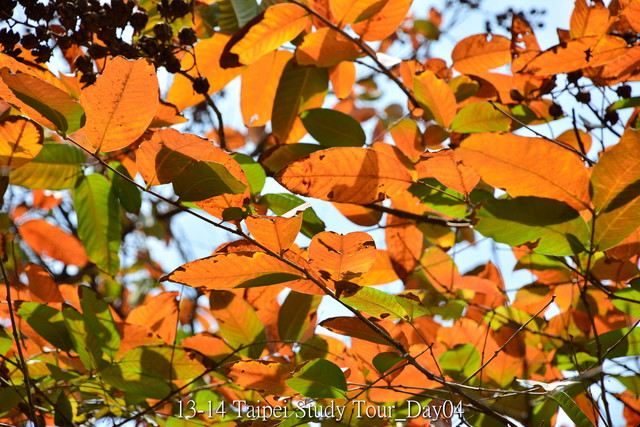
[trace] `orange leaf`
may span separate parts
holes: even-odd
[[[345,99],[350,95],[356,80],[356,74],[355,63],[348,61],[343,61],[334,66],[329,69],[329,76],[335,96],[340,99]]]
[[[181,345],[185,348],[195,350],[207,357],[217,362],[222,360],[232,352],[232,349],[220,338],[206,332],[202,332],[190,337],[188,337],[181,341]]]
[[[590,134],[580,130],[569,129],[558,136],[556,140],[583,153],[588,153],[591,147],[592,143],[592,138]]]
[[[522,137],[510,134],[480,133],[472,135],[463,141],[460,148],[456,150],[464,162],[478,172],[484,181],[497,188],[503,189],[512,196],[529,196],[544,197],[563,201],[578,210],[588,208],[590,199],[588,189],[589,173],[579,158],[569,151],[542,139]]]
[[[526,73],[532,73],[540,75],[551,75],[570,72],[587,67],[595,67],[604,65],[625,55],[629,49],[625,40],[621,38],[613,36],[606,35],[600,38],[593,36],[582,37],[551,48],[543,52],[529,63],[522,71]]]
[[[456,101],[454,93],[448,84],[443,80],[439,78],[431,71],[427,70],[414,76],[413,85],[414,94],[421,106],[429,111],[437,124],[443,127],[449,127],[456,115]]]
[[[388,0],[384,5],[381,10],[371,17],[363,21],[356,23],[351,26],[354,32],[360,36],[363,41],[377,41],[382,40],[393,34],[405,18],[413,0]]]
[[[491,34],[478,34],[466,38],[460,41],[455,47],[452,53],[452,58],[454,62],[453,67],[460,72],[466,74],[474,74],[488,71],[507,64],[511,61],[511,41],[507,38],[502,36]]]
[[[50,274],[42,267],[38,265],[30,263],[25,269],[25,272],[29,280],[29,292],[33,301],[44,303],[61,302],[59,303],[65,302],[56,284]]]
[[[135,324],[147,327],[157,334],[168,344],[173,344],[175,340],[178,323],[178,303],[176,299],[178,292],[164,292],[152,297],[148,296],[143,303],[134,308],[129,314],[126,319],[127,323]]]
[[[181,69],[186,70],[193,77],[201,76],[206,78],[210,85],[208,94],[219,91],[242,72],[242,68],[223,69],[220,64],[220,59],[224,48],[231,36],[216,32],[211,38],[202,39],[195,44],[191,53],[184,56],[181,61]],[[204,101],[203,95],[194,92],[191,80],[179,74],[175,74],[173,82],[167,96],[167,101],[175,105],[180,111]],[[193,61],[197,57],[197,64]]]
[[[255,390],[271,395],[286,396],[296,394],[293,390],[286,385],[285,381],[293,370],[291,366],[275,362],[260,360],[249,360],[247,361],[240,361],[228,364],[224,368],[227,376],[232,379],[234,383],[246,389]]]
[[[381,218],[382,213],[366,207],[358,205],[345,203],[333,203],[334,207],[345,217],[355,224],[362,226],[372,226],[378,224]]]
[[[388,215],[385,230],[385,238],[388,254],[395,273],[402,279],[406,278],[415,268],[418,264],[423,251],[423,237],[422,233],[414,223],[409,220],[397,217],[392,215]]]
[[[80,101],[85,110],[86,116],[86,123],[81,132],[85,135],[97,151],[112,151],[125,147],[133,142],[142,135],[153,119],[158,109],[159,103],[159,88],[154,66],[142,58],[133,62],[120,57],[116,57],[107,63],[102,73],[94,84],[83,90]]]
[[[301,227],[302,221],[302,215],[298,215],[288,218],[273,216],[267,216],[251,215],[245,219],[245,223],[249,231],[257,241],[276,253],[281,254],[291,246],[296,238]]]
[[[227,289],[257,286],[264,286],[272,284],[287,282],[305,276],[302,272],[275,258],[263,252],[234,252],[232,253],[219,253],[184,264],[162,279],[184,284],[195,287],[204,287],[208,289]]]
[[[404,119],[391,128],[390,132],[396,146],[412,161],[416,161],[425,150],[425,146],[423,145],[422,134],[415,121],[408,119]]]
[[[609,18],[610,20],[609,10],[605,7],[603,3],[596,2],[593,6],[589,6],[585,0],[576,0],[570,22],[570,36],[574,39],[585,36],[602,36],[607,30],[609,26]]]
[[[264,126],[271,118],[272,110],[277,88],[283,71],[286,64],[293,56],[291,52],[284,50],[278,50],[266,54],[248,67],[242,73],[242,80],[240,105],[245,125],[250,126]]]
[[[11,116],[0,122],[0,167],[6,170],[13,170],[29,162],[40,152],[43,142],[43,131],[41,127],[34,122],[23,117]]]
[[[67,264],[80,266],[84,266],[88,261],[84,248],[78,239],[43,219],[28,220],[18,227],[19,234],[26,243],[39,255],[44,255],[55,259]]]
[[[328,27],[325,27],[306,35],[296,51],[296,60],[299,65],[313,65],[319,67],[331,67],[341,62],[355,59],[360,56],[360,48],[354,43],[338,32]]]
[[[160,100],[159,107],[152,121],[149,126],[151,128],[160,128],[165,127],[186,122],[187,120],[184,116],[180,115],[178,110],[176,106],[167,102]]]
[[[322,277],[326,279],[330,278],[336,281],[344,280],[348,281],[361,275],[369,270],[375,261],[377,251],[373,240],[369,234],[362,232],[354,232],[343,235],[332,232],[322,232],[315,235],[309,246],[309,258],[312,266],[319,271]]]
[[[370,286],[386,284],[399,279],[395,272],[388,253],[387,251],[378,249],[376,252],[376,257],[374,262],[370,269],[361,276],[352,281],[360,286]]]
[[[599,162],[594,166],[591,178],[591,183],[594,205],[596,209],[596,220],[594,238],[594,244],[598,245],[598,250],[605,250],[619,243],[637,228],[640,217],[640,197],[638,197],[638,183],[640,179],[640,131],[628,129],[623,135],[619,143],[603,154]]]
[[[307,13],[301,6],[288,3],[283,3],[268,7],[263,15],[259,15],[252,21],[253,25],[249,27],[239,40],[232,38],[226,48],[233,55],[237,56],[237,63],[247,65],[254,62],[264,55],[280,47],[285,43],[290,41],[300,34],[311,21]]]
[[[375,332],[359,319],[352,317],[335,317],[322,321],[319,325],[335,333],[360,339],[379,344],[387,345],[390,343]],[[382,326],[378,325],[378,327],[384,330]]]
[[[370,17],[381,10],[387,2],[389,0],[330,0],[329,2],[330,10],[335,22],[337,22],[340,27],[343,27],[347,24],[351,24]]]
[[[636,0],[631,0],[622,12],[621,15],[622,17],[626,18],[630,25],[636,32],[640,32],[640,2]]]
[[[423,155],[420,162],[416,164],[419,179],[430,177],[436,178],[442,184],[462,194],[468,195],[478,183],[480,179],[480,175],[472,168],[466,165],[457,153],[452,150],[442,150],[437,152]]]
[[[411,177],[404,166],[397,160],[385,154],[364,148],[346,147],[339,147],[315,152],[304,158],[289,164],[286,168],[276,174],[275,179],[292,192],[324,200],[346,203],[367,204],[382,200],[389,196],[407,189],[411,184]]]

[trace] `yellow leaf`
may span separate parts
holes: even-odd
[[[478,34],[466,38],[460,41],[455,47],[452,53],[452,58],[454,62],[453,67],[460,72],[464,74],[475,74],[488,71],[507,64],[511,61],[511,41],[507,38],[502,36],[491,34]]]
[[[589,6],[585,0],[576,0],[570,22],[570,36],[575,39],[584,36],[601,36],[608,30],[610,16],[609,11],[602,3],[596,2],[593,6]]]
[[[81,130],[97,151],[112,151],[123,148],[132,143],[143,134],[153,119],[158,109],[159,101],[158,82],[153,65],[142,59],[134,61],[129,61],[121,57],[117,57],[107,63],[102,75],[98,77],[96,83],[83,90],[80,101],[85,110],[86,116],[86,124]]]
[[[360,48],[354,43],[338,32],[328,27],[324,27],[305,36],[302,43],[298,47],[296,51],[296,59],[298,64],[303,65],[314,65],[318,67],[331,67],[341,62],[355,59],[360,56]]]
[[[242,80],[240,105],[245,125],[250,126],[263,126],[271,120],[273,105],[281,75],[286,65],[293,55],[291,52],[284,50],[278,50],[266,54],[261,58],[246,68],[242,73]]]
[[[329,201],[359,204],[367,204],[382,200],[392,195],[407,189],[411,184],[411,176],[401,162],[383,153],[363,148],[347,147],[339,147],[315,152],[307,157],[294,162],[275,175],[275,179],[281,184],[294,193]]]
[[[220,33],[215,33],[212,37],[198,41],[195,45],[191,53],[185,55],[181,61],[181,69],[186,70],[193,77],[201,76],[207,78],[210,86],[208,94],[219,91],[242,72],[242,68],[224,69],[220,66],[220,60],[223,49],[231,37]],[[175,105],[180,111],[204,101],[203,95],[194,92],[191,80],[179,74],[175,74],[172,85],[167,96],[167,101]]]
[[[334,66],[329,69],[329,76],[335,96],[340,99],[345,99],[350,95],[356,80],[356,73],[355,64],[350,61],[343,61]]]
[[[431,71],[427,70],[413,77],[413,85],[414,94],[421,106],[429,111],[437,124],[443,127],[449,127],[456,115],[456,101],[454,93],[448,84],[443,80],[439,78]]]
[[[542,139],[522,137],[511,134],[480,133],[473,134],[462,142],[461,147],[455,151],[465,163],[479,173],[483,180],[494,187],[503,189],[513,197],[522,196],[532,196],[549,198],[563,201],[579,211],[590,207],[590,199],[588,190],[589,172],[579,158],[569,151]]]
[[[419,179],[430,177],[434,177],[442,184],[462,194],[468,195],[478,183],[480,179],[480,175],[472,168],[465,164],[458,154],[453,150],[442,150],[437,152],[423,155],[421,161],[415,165]]]
[[[208,289],[227,289],[257,286],[265,286],[271,284],[282,283],[301,278],[304,274],[291,266],[263,252],[235,252],[231,253],[218,253],[209,257],[190,262],[179,267],[162,279],[197,287],[204,287]]]
[[[302,215],[297,215],[293,217],[289,218],[270,216],[251,215],[245,219],[245,223],[249,231],[257,241],[276,253],[281,254],[291,246],[296,238],[301,227],[302,221]]]
[[[374,241],[369,234],[362,232],[354,232],[343,235],[332,232],[322,232],[315,235],[309,246],[309,258],[312,266],[326,279],[330,278],[336,281],[344,280],[348,281],[361,276],[369,270],[375,261],[377,252]]]
[[[337,22],[340,27],[369,18],[381,10],[387,2],[387,0],[329,0],[329,4],[330,10],[335,22]]]
[[[376,252],[376,257],[372,266],[361,276],[353,280],[357,284],[360,286],[370,286],[386,284],[399,279],[393,268],[389,255],[387,251],[378,249]]]
[[[40,152],[43,142],[43,132],[41,127],[32,121],[22,117],[15,116],[11,116],[0,122],[0,168],[7,170],[13,170],[29,162]]]
[[[404,20],[413,0],[389,0],[384,5],[381,10],[371,17],[363,21],[356,23],[351,26],[355,33],[359,35],[363,41],[378,41],[386,38],[395,32],[398,27]]]
[[[270,7],[264,12],[264,16],[247,31],[240,40],[230,39],[230,53],[237,56],[237,61],[241,64],[248,65],[254,62],[267,53],[276,49],[295,38],[306,28],[310,21],[308,14],[302,7],[288,3],[281,3]]]

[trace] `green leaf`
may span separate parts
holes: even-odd
[[[70,145],[57,143],[45,143],[36,157],[28,163],[10,172],[9,178],[11,184],[33,189],[61,190],[71,188],[74,186],[78,178],[82,173],[81,165],[86,161],[85,157],[81,150]]]
[[[199,376],[205,372],[205,367],[195,358],[193,353],[186,351],[182,348],[168,345],[143,345],[129,350],[116,364],[126,370],[137,372],[148,377],[169,380],[191,380]]]
[[[259,203],[265,205],[276,215],[281,215],[306,202],[297,196],[291,194],[281,193],[275,193],[273,194],[268,194],[261,197]],[[302,221],[301,233],[310,238],[323,231],[325,231],[325,224],[316,214],[312,208],[307,208],[302,215],[303,223]]]
[[[316,311],[322,297],[315,295],[303,294],[292,290],[287,296],[278,313],[278,330],[280,338],[284,340],[298,340],[303,332],[308,328],[311,320],[316,320],[309,314]]]
[[[438,40],[440,35],[440,30],[431,21],[425,20],[414,20],[414,30],[419,33],[431,40]]]
[[[110,170],[108,170],[109,176],[112,182],[113,189],[122,207],[129,213],[137,213],[140,209],[142,201],[141,193],[137,186],[120,175]],[[132,179],[126,168],[119,162],[111,162],[109,165],[127,178]]]
[[[120,262],[118,254],[120,247],[121,230],[120,207],[117,198],[110,182],[103,175],[93,174],[79,179],[73,193],[73,199],[78,221],[78,235],[85,248],[89,259],[101,269],[111,275],[115,275],[119,271]]]
[[[477,213],[479,223],[474,228],[484,236],[493,238],[495,241],[513,246],[531,242],[536,244],[534,251],[540,253],[548,255],[572,255],[582,252],[590,236],[587,224],[577,211],[566,204],[556,200],[533,197],[519,197],[506,200],[488,199]]]
[[[640,377],[636,376],[624,376],[616,375],[615,378],[619,381],[625,386],[627,390],[639,397],[640,397]]]
[[[451,125],[452,131],[463,133],[486,132],[500,131],[505,132],[509,131],[511,123],[511,119],[498,111],[490,104],[485,102],[480,102],[467,105],[460,110],[455,117]],[[509,109],[497,103],[498,108],[504,111]]]
[[[237,288],[246,288],[255,287],[268,286],[276,284],[288,282],[288,281],[300,279],[300,275],[282,272],[276,272],[274,273],[268,273],[252,279],[247,280],[234,287]]]
[[[18,316],[25,320],[37,333],[53,345],[58,348],[64,351],[70,351],[75,347],[65,323],[61,312],[53,308],[46,305],[34,302],[22,302],[17,312]]]
[[[376,369],[382,375],[388,371],[404,359],[396,353],[392,352],[384,352],[375,356],[372,361],[373,364]]]
[[[614,111],[629,108],[634,108],[640,106],[640,97],[632,97],[630,98],[621,99],[613,103],[608,107],[607,106],[607,111]]]
[[[69,306],[65,306],[62,311],[65,323],[68,329],[76,351],[85,368],[92,371],[98,369],[102,364],[102,351],[98,342],[95,336],[89,329],[84,319],[83,315],[74,308]]]
[[[571,398],[568,394],[563,391],[559,391],[551,396],[552,399],[557,402],[571,420],[575,423],[577,427],[592,427],[594,426],[590,419],[589,419],[575,402]]]
[[[160,379],[149,377],[134,370],[130,370],[128,366],[122,366],[115,364],[107,367],[99,372],[102,380],[116,389],[142,396],[155,399],[162,399],[169,395],[171,388],[166,382]]]
[[[3,414],[12,409],[19,403],[23,400],[17,388],[12,386],[0,389],[0,414]]]
[[[6,333],[5,329],[0,329],[0,355],[6,355],[7,352],[12,348],[13,344],[13,338]]]
[[[481,364],[480,355],[476,347],[470,344],[459,344],[454,347],[454,349],[447,351],[440,356],[438,361],[444,372],[459,380],[464,380],[478,370]]]
[[[272,132],[280,142],[284,143],[288,136],[299,113],[308,107],[310,101],[318,98],[323,99],[328,89],[328,72],[326,68],[321,68],[301,66],[296,66],[292,60],[286,66],[281,76],[278,88],[277,89],[272,112]]]
[[[2,69],[0,73],[0,77],[18,99],[25,104],[32,108],[53,124],[57,130],[64,134],[73,132],[84,126],[85,118],[84,109],[71,95],[55,86],[37,77],[22,72],[12,73],[7,69]],[[37,121],[38,117],[32,118]],[[40,123],[46,126],[49,124]]]
[[[405,318],[407,314],[403,308],[398,302],[394,296],[380,290],[370,287],[361,287],[356,293],[348,297],[343,297],[339,299],[348,305],[375,317],[382,319],[392,319]]]
[[[232,174],[228,170],[225,166],[219,163],[206,161],[198,161],[188,166],[173,182],[173,186],[175,193],[179,196],[182,201],[188,201],[193,202],[200,201],[224,194],[240,194],[246,189],[246,185],[241,182]]]
[[[217,2],[219,10],[218,23],[222,32],[229,33],[235,32],[249,22],[253,18],[258,15],[261,11],[255,0],[225,0]]]
[[[342,398],[346,397],[347,385],[346,380],[342,371],[337,365],[325,359],[315,359],[298,366],[291,378],[286,380],[286,383],[292,388],[306,397],[315,398]]]
[[[234,153],[232,156],[240,165],[249,183],[251,194],[259,194],[266,182],[266,174],[262,166],[247,155],[239,153]]]
[[[244,27],[247,23],[261,12],[260,8],[255,0],[231,0],[230,2],[233,8],[239,27]]]
[[[360,147],[365,143],[366,139],[365,133],[359,123],[354,118],[339,111],[330,109],[317,108],[302,112],[300,116],[305,127],[309,134],[321,144],[326,147]]]
[[[614,293],[615,297],[619,297],[627,299],[636,301],[635,303],[630,301],[619,299],[612,299],[613,305],[621,311],[633,317],[640,318],[640,290],[635,289],[631,288],[626,288],[618,291]]]
[[[318,144],[297,143],[294,144],[277,145],[264,152],[259,159],[260,164],[268,171],[272,173],[275,173],[282,169],[290,163],[301,158],[305,157],[314,152],[326,148]]]
[[[90,330],[98,339],[99,344],[103,352],[113,359],[115,358],[120,346],[120,336],[115,322],[106,302],[98,297],[97,293],[91,289],[85,286],[81,286],[79,291],[80,297],[80,303],[84,314],[85,322]]]
[[[411,293],[403,294],[395,295],[395,299],[403,308],[409,317],[413,319],[430,313],[429,309],[427,309],[418,297]]]
[[[636,327],[632,330],[628,327],[604,333],[605,334],[599,335],[599,341],[603,351],[608,359],[627,356],[635,356],[640,355],[640,328]],[[587,351],[592,354],[596,354],[597,346],[595,338],[586,343]]]

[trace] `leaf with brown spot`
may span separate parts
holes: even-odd
[[[314,236],[309,246],[309,258],[312,266],[319,271],[328,273],[329,277],[336,281],[347,281],[358,277],[367,272],[374,262],[376,257],[376,251],[375,244],[370,235],[363,232],[354,232],[343,235],[332,232],[322,232]]]
[[[480,175],[471,167],[466,165],[457,153],[453,150],[442,150],[437,152],[424,154],[419,162],[415,165],[419,179],[430,177],[436,178],[442,184],[462,194],[469,195],[480,180]]]
[[[249,231],[257,241],[276,253],[281,254],[291,246],[296,238],[301,227],[302,221],[302,215],[298,215],[288,218],[273,216],[267,216],[251,215],[245,219],[245,223]]]
[[[286,188],[295,193],[320,199],[336,202],[360,204],[367,204],[382,200],[392,195],[405,190],[411,185],[411,177],[407,170],[399,161],[383,153],[364,148],[350,147],[337,147],[315,152],[308,156],[292,163],[275,175],[275,179]]]
[[[143,303],[139,305],[130,312],[126,319],[127,323],[138,324],[149,328],[163,339],[168,344],[173,344],[176,337],[176,327],[178,320],[178,303],[176,299],[178,292],[164,292],[154,296],[148,296]]]
[[[297,393],[284,382],[290,375],[293,369],[291,366],[275,362],[260,360],[250,360],[231,363],[223,366],[227,376],[232,379],[234,383],[246,389],[259,391],[270,395],[285,396],[289,396]]]

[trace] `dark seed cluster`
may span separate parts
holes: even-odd
[[[95,0],[51,0],[47,3],[30,0],[0,0],[0,52],[17,58],[27,49],[38,63],[49,62],[55,48],[60,48],[63,52],[76,47],[81,48],[71,58],[73,66],[82,73],[81,81],[88,86],[96,80],[94,61],[109,56],[119,55],[130,59],[147,58],[158,67],[164,67],[171,73],[180,72],[180,63],[175,54],[194,44],[198,38],[193,28],[185,27],[174,33],[175,21],[188,15],[192,10],[193,0],[159,0],[154,20],[161,19],[149,29],[150,16],[147,11],[137,6],[135,1],[113,0],[106,2]],[[204,82],[198,82],[198,89],[204,87]]]

